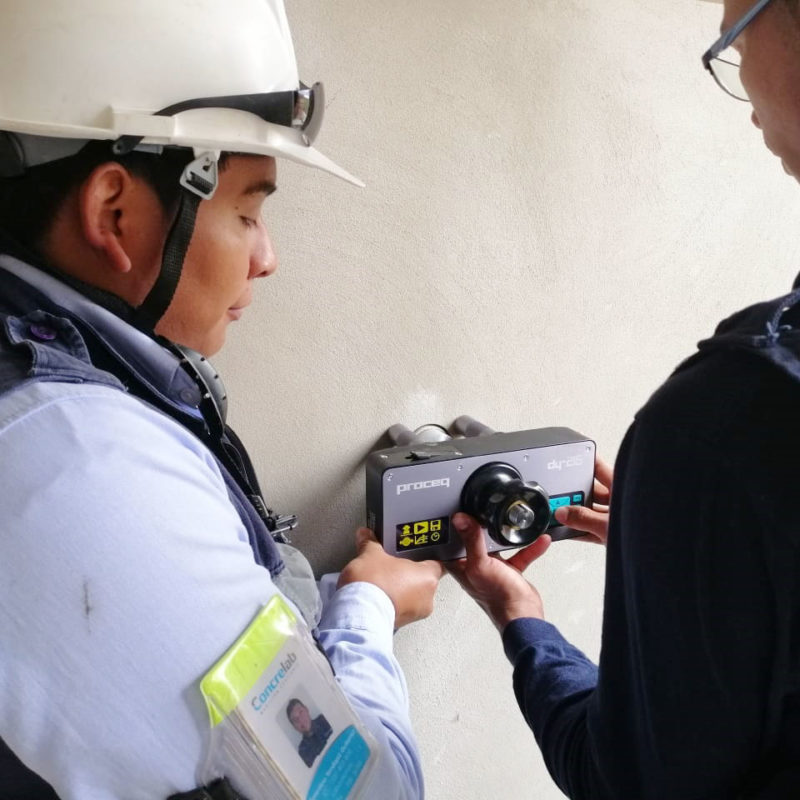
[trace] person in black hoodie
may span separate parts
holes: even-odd
[[[618,800],[771,799],[800,797],[800,508],[796,502],[800,445],[800,280],[789,295],[735,313],[683,363],[638,413],[619,450],[611,499],[612,470],[598,463],[596,499],[611,508],[559,510],[559,520],[608,543],[602,649],[598,668],[544,620],[540,595],[520,573],[548,547],[546,535],[507,561],[488,555],[478,523],[462,514],[453,519],[466,544],[467,558],[451,570],[501,631],[506,654],[514,666],[514,688],[521,709],[538,742],[551,775],[568,797]],[[725,92],[753,104],[753,121],[788,173],[800,179],[800,9],[796,0],[725,0],[721,38],[703,56],[704,65]]]

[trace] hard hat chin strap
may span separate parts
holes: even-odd
[[[168,234],[163,251],[160,271],[155,283],[145,299],[136,310],[133,322],[137,327],[148,333],[152,333],[172,301],[181,275],[184,259],[192,237],[197,211],[201,198],[197,195],[182,189],[178,212]]]
[[[171,303],[178,285],[186,256],[192,237],[200,200],[212,198],[218,183],[217,153],[206,152],[196,158],[186,166],[180,180],[182,188],[178,209],[165,241],[160,271],[155,283],[142,303],[136,310],[133,322],[140,329],[151,334]]]

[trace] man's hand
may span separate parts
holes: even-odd
[[[341,572],[338,582],[338,587],[355,582],[365,582],[375,584],[388,595],[394,605],[396,614],[395,627],[399,628],[409,623],[423,619],[431,614],[433,607],[433,599],[440,579],[445,571],[440,562],[430,560],[418,562],[392,556],[385,552],[369,528],[360,528],[356,533],[357,555]]]
[[[554,512],[554,516],[559,523],[570,527],[576,530],[586,532],[586,536],[576,537],[578,541],[587,541],[606,545],[608,533],[609,508],[613,479],[613,469],[609,464],[598,458],[596,462],[594,490],[594,502],[592,508],[577,506],[561,507]]]
[[[551,539],[547,534],[542,535],[534,542],[505,560],[498,555],[488,555],[484,534],[478,522],[466,514],[460,513],[453,516],[453,525],[459,532],[466,549],[466,558],[448,564],[448,569],[467,592],[487,614],[501,633],[507,624],[515,619],[526,617],[544,618],[541,598],[537,590],[520,574],[548,549]]]

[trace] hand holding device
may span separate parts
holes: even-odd
[[[605,545],[607,541],[609,520],[609,510],[613,480],[613,467],[602,459],[596,458],[595,466],[594,501],[591,506],[565,506],[554,510],[554,517],[558,523],[565,525],[577,531],[583,531],[587,535],[574,537],[581,541],[586,541]]]
[[[487,614],[501,634],[506,625],[515,619],[529,617],[544,619],[543,605],[538,591],[523,577],[522,572],[548,549],[551,540],[547,534],[538,537],[534,543],[516,553],[507,560],[498,555],[490,555],[479,522],[465,514],[456,514],[453,519],[454,526],[458,531],[465,546],[466,558],[448,563],[447,568],[465,590]]]
[[[423,561],[418,563],[394,557],[385,552],[376,539],[372,531],[362,527],[356,532],[358,554],[341,572],[338,583],[339,588],[349,583],[362,581],[376,585],[388,595],[395,608],[395,627],[399,628],[406,624],[423,619],[432,613],[434,596],[444,569],[438,561]]]

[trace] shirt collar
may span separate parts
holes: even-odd
[[[180,365],[178,357],[153,339],[53,276],[11,256],[0,254],[0,268],[12,273],[47,297],[51,302],[81,320],[99,334],[125,364],[131,367],[136,373],[137,377],[166,398],[181,405],[196,408],[200,400],[200,391]]]

